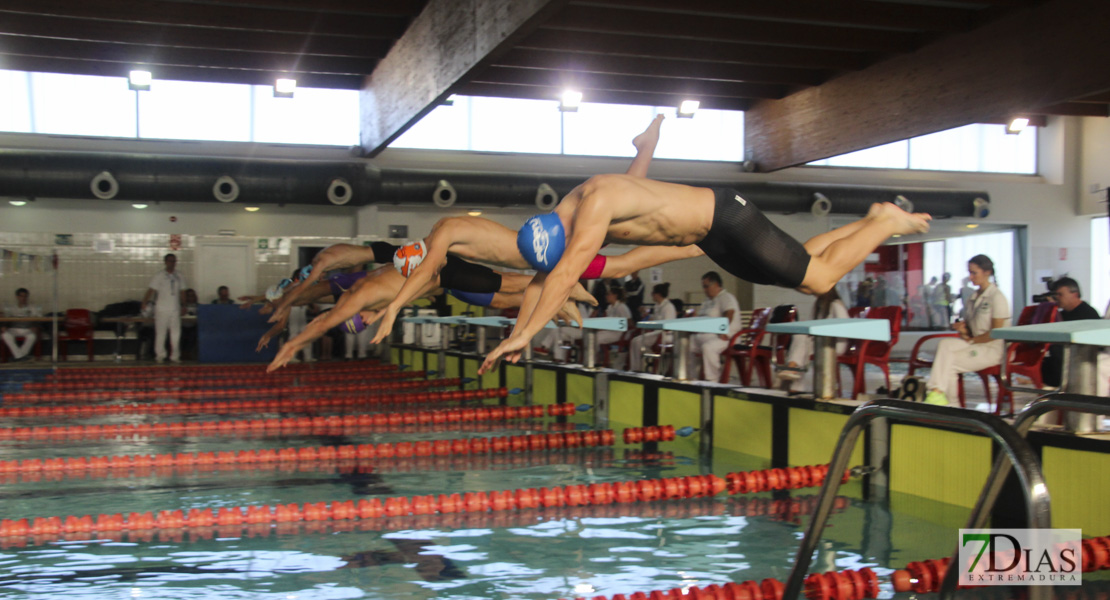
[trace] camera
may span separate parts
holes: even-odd
[[[1051,285],[1054,280],[1052,277],[1042,277],[1041,280],[1049,290],[1049,291],[1039,294],[1033,294],[1031,301],[1034,304],[1045,302],[1055,301],[1055,294],[1051,289]]]

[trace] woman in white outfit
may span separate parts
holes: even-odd
[[[958,379],[961,373],[981,370],[1001,363],[1004,349],[1004,341],[991,338],[990,331],[994,328],[1007,326],[1011,318],[1010,302],[991,280],[995,272],[992,260],[984,255],[976,255],[967,263],[971,283],[978,288],[964,312],[962,320],[952,326],[959,334],[959,338],[946,338],[939,342],[927,384],[926,404],[947,405],[950,398],[958,396]]]
[[[630,369],[637,371],[643,371],[642,356],[645,351],[650,349],[662,339],[666,343],[670,343],[671,334],[665,334],[661,331],[652,331],[632,338],[629,345],[630,357]],[[673,302],[668,299],[670,283],[660,283],[653,287],[651,296],[655,304],[651,313],[651,321],[677,319],[677,311]]]
[[[827,293],[818,296],[814,306],[813,319],[833,319],[850,318],[846,305],[843,303],[834,285]],[[786,359],[786,366],[792,368],[807,369],[814,350],[814,344],[812,336],[804,335],[793,335],[791,340]],[[789,391],[794,392],[806,391],[806,381],[812,378],[803,378],[805,371],[779,370],[776,376],[785,384],[789,383]],[[836,342],[836,354],[841,356],[847,349],[847,340],[839,338]]]

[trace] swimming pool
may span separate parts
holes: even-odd
[[[362,519],[270,522],[194,528],[160,527],[139,532],[0,536],[0,591],[28,598],[563,598],[619,594],[786,577],[818,488],[644,502],[375,517]],[[33,437],[0,440],[4,461],[103,456],[212,456],[211,464],[145,464],[97,469],[40,468],[36,475],[9,469],[1,478],[0,512],[5,519],[149,512],[300,504],[358,502],[362,500],[572,486],[732,473],[768,467],[764,459],[719,449],[706,462],[692,438],[645,444],[624,444],[618,431],[613,444],[514,452],[507,442],[503,451],[470,451],[503,438],[584,439],[591,429],[546,417],[426,426],[396,425],[323,435],[255,432],[246,436],[214,430],[201,435],[134,436],[130,439]],[[951,551],[958,519],[928,518],[892,513],[891,498],[873,499],[856,479],[843,487],[813,570],[871,567],[882,576],[912,560],[943,557]],[[7,426],[38,428],[77,424],[150,424],[212,419],[211,415],[132,414],[9,418]],[[365,448],[391,448],[392,458],[320,458],[318,448]],[[271,450],[291,450],[306,460],[241,462],[231,457]],[[422,455],[438,441],[468,453]],[[294,417],[293,413],[267,413],[250,418]],[[960,514],[938,505],[930,515]],[[319,412],[350,420],[353,412]],[[176,404],[172,390],[157,402]],[[884,582],[881,598],[893,593]]]

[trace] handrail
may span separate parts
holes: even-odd
[[[1018,434],[1023,437],[1027,434],[1037,417],[1049,411],[1061,409],[1074,410],[1095,414],[1110,415],[1110,399],[1101,397],[1067,393],[1053,393],[1037,399],[1030,403],[1016,416],[1013,427]],[[986,485],[973,509],[967,528],[983,528],[1001,492],[1005,480],[1009,473],[1010,464],[1000,455],[996,459]],[[946,575],[944,583],[949,584],[950,577],[955,584],[955,569],[949,569],[953,573]]]
[[[997,416],[945,406],[938,406],[895,400],[876,400],[863,405],[851,414],[840,435],[829,468],[830,473],[844,473],[861,429],[873,419],[884,418],[913,423],[943,425],[982,432],[998,443],[1017,470],[1026,499],[1029,528],[1047,528],[1051,526],[1050,499],[1037,458],[1026,441],[1014,428]],[[830,476],[824,481],[818,503],[796,556],[794,564],[782,597],[792,599],[800,597],[805,576],[831,510],[841,478]],[[945,595],[951,590],[947,576],[940,592]],[[948,570],[953,574],[957,571],[954,566]]]

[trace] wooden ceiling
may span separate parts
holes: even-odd
[[[372,155],[452,93],[555,100],[568,86],[584,93],[584,101],[665,106],[696,98],[702,107],[749,111],[748,145],[763,168],[773,169],[917,134],[959,123],[1006,119],[1014,114],[1107,116],[1110,97],[1107,52],[1098,32],[1109,22],[1105,0],[599,0],[82,0],[5,0],[0,5],[0,69],[119,76],[145,64],[156,78],[270,85],[278,75],[289,74],[302,86],[363,90],[362,145]],[[920,111],[926,112],[918,125],[900,126]]]

